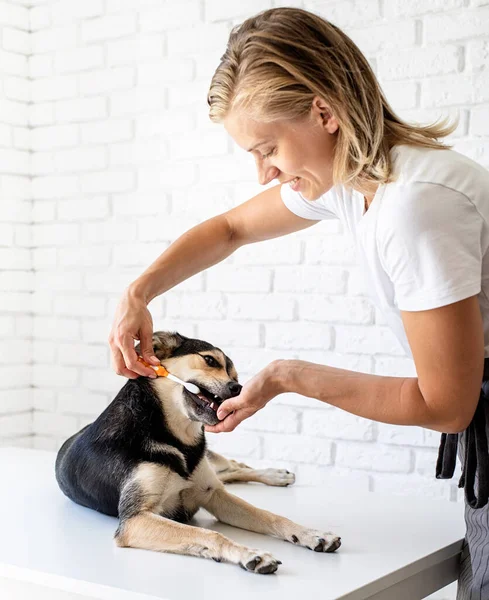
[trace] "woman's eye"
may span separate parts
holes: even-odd
[[[273,148],[271,151],[266,154],[262,155],[262,159],[265,160],[272,156],[275,152],[276,148]]]

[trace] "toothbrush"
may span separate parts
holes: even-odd
[[[171,380],[182,385],[186,389],[190,392],[197,395],[201,393],[199,388],[195,385],[191,383],[185,382],[174,375],[170,374],[165,367],[161,365],[157,366],[151,365],[145,362],[141,356],[138,356],[138,361],[142,363],[145,366],[154,369],[157,375],[162,377],[166,377]]]

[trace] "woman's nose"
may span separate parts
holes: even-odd
[[[258,180],[260,185],[265,185],[272,181],[273,179],[277,178],[280,172],[278,168],[274,166],[270,166],[264,167],[263,165],[257,164]]]

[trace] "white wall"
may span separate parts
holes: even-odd
[[[54,449],[106,407],[124,381],[111,370],[107,337],[120,294],[176,237],[193,225],[238,204],[259,191],[251,157],[234,145],[221,126],[212,124],[207,117],[206,92],[232,26],[265,7],[294,4],[314,11],[343,28],[367,55],[395,109],[405,118],[422,122],[460,113],[460,125],[451,139],[456,149],[489,167],[489,6],[487,0],[388,0],[273,2],[269,0],[60,0],[0,1],[0,267],[0,350],[0,442]],[[352,246],[337,222],[324,223],[282,239],[243,248],[219,265],[191,279],[149,304],[156,329],[176,329],[185,335],[201,337],[223,348],[233,359],[243,382],[273,359],[293,357],[383,375],[414,375],[414,368],[381,317],[366,298]],[[376,424],[288,393],[279,397],[230,435],[209,436],[211,447],[255,465],[284,465],[294,470],[302,483],[317,482],[325,476],[338,475],[337,488],[429,495],[460,501],[455,478],[449,483],[433,479],[439,434],[420,429]]]
[[[33,446],[53,449],[102,410],[124,382],[111,371],[107,336],[120,292],[178,236],[194,224],[239,203],[259,191],[251,158],[231,141],[222,127],[211,123],[207,117],[206,92],[232,25],[273,3],[269,1],[242,2],[145,0],[136,4],[126,0],[51,1],[2,6],[10,18],[2,28],[2,45],[11,62],[3,62],[2,100],[12,109],[4,111],[6,153],[0,164],[3,182],[19,207],[33,200],[32,211],[1,220],[6,234],[9,269],[2,275],[5,373],[2,403],[7,435],[30,433],[27,415],[15,414],[33,405]],[[150,306],[156,329],[175,328],[187,335],[201,337],[223,347],[234,361],[243,381],[276,357],[294,357],[378,374],[414,374],[413,363],[405,357],[396,339],[366,298],[351,244],[335,221],[284,238],[242,248],[229,259],[154,300]],[[294,3],[315,11],[344,28],[366,53],[395,109],[405,118],[423,121],[460,113],[460,125],[452,140],[458,150],[489,166],[487,64],[489,8],[482,2],[376,2],[305,2]],[[432,475],[439,435],[416,428],[401,428],[372,423],[294,395],[282,395],[231,435],[210,436],[213,447],[257,463],[279,462],[295,468],[302,481],[314,481],[326,474],[353,475],[364,488],[457,497],[455,484],[436,482]],[[23,365],[32,356],[32,390]],[[32,196],[23,176],[32,174]],[[28,53],[29,90],[26,84],[25,57]],[[29,170],[26,148],[32,150]]]
[[[29,9],[11,1],[1,1],[0,6],[0,444],[30,445],[32,431],[32,411],[33,401],[32,390],[33,325],[32,302],[35,285],[31,247],[32,197],[30,187],[30,163],[29,159],[30,133],[28,126],[28,103],[29,99],[28,58],[30,51],[29,32]]]
[[[205,94],[232,25],[259,10],[273,6],[271,1],[240,2],[144,0],[136,5],[128,0],[36,1],[2,5],[2,161],[2,266],[3,371],[1,404],[3,437],[21,436],[17,443],[27,443],[30,431],[34,447],[56,449],[65,438],[92,419],[107,405],[124,381],[111,370],[107,338],[116,305],[123,289],[188,227],[241,202],[259,191],[251,158],[230,140],[222,127],[209,122]],[[276,357],[294,357],[378,374],[414,374],[413,362],[405,357],[396,339],[366,298],[352,246],[337,222],[322,223],[306,231],[238,250],[232,257],[154,300],[150,306],[156,329],[175,328],[187,335],[201,337],[221,346],[233,358],[243,381]],[[452,138],[455,148],[489,167],[488,85],[487,69],[489,7],[480,1],[410,2],[312,2],[294,3],[315,11],[344,28],[366,53],[395,109],[405,118],[423,121],[460,113],[460,126]],[[303,482],[316,481],[324,475],[353,476],[360,488],[428,494],[456,499],[456,484],[433,480],[438,434],[420,429],[375,424],[305,398],[284,394],[230,435],[210,436],[212,446],[256,464],[280,463],[295,469]],[[33,406],[33,430],[26,410]]]

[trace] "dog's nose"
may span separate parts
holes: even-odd
[[[235,382],[231,382],[227,384],[227,385],[230,395],[230,397],[233,397],[239,395],[241,391],[242,387],[239,383]]]

